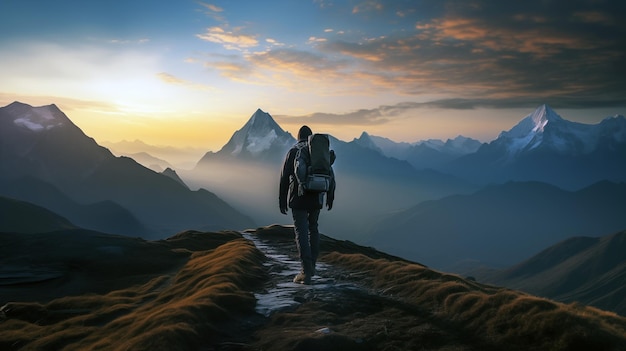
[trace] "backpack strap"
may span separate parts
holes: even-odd
[[[307,141],[299,141],[295,146],[297,150],[294,159],[294,176],[296,180],[296,184],[298,189],[298,196],[304,195],[306,182],[309,171],[310,156]]]

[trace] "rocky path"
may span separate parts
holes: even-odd
[[[365,288],[357,285],[354,281],[345,280],[350,274],[340,271],[336,268],[323,262],[319,262],[316,267],[316,275],[312,278],[312,285],[304,285],[291,282],[293,278],[300,270],[300,262],[298,258],[294,240],[283,239],[279,241],[275,239],[264,239],[250,232],[243,232],[242,235],[247,239],[252,241],[259,250],[265,254],[268,260],[265,264],[270,277],[263,290],[255,293],[257,304],[256,311],[267,318],[276,312],[287,310],[310,300],[322,300],[335,301],[345,299],[345,295],[354,295],[355,293],[368,294]]]

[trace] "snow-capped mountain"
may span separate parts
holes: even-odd
[[[618,116],[607,118],[599,124],[591,125],[573,122],[565,120],[547,105],[542,105],[531,114],[527,116],[509,131],[502,132],[493,144],[502,147],[507,150],[509,158],[534,150],[548,150],[567,155],[582,155],[594,152],[600,144],[611,140],[618,143],[626,143],[626,123],[623,123],[624,117]]]
[[[601,180],[626,181],[626,117],[619,115],[609,117],[597,124],[585,124],[565,120],[547,105],[542,105],[525,117],[516,125],[508,131],[504,131],[493,141],[480,147],[475,153],[464,156],[454,161],[444,169],[458,176],[463,176],[477,182],[503,182],[509,180],[534,180],[543,181],[570,189],[576,189]]]
[[[284,158],[285,153],[295,142],[295,138],[289,133],[283,130],[274,120],[269,113],[257,109],[244,126],[235,132],[228,142],[217,153],[209,152],[198,162],[198,166],[201,166],[212,158],[227,159],[239,159],[263,161],[272,160],[278,160]]]

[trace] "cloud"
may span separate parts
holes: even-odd
[[[223,8],[218,7],[218,6],[212,4],[202,3],[204,2],[199,2],[199,4],[203,6],[212,12],[222,12],[224,11]]]
[[[272,38],[266,38],[265,41],[271,45],[274,46],[285,46],[285,44],[278,41]]]
[[[574,100],[590,105],[621,103],[626,105],[626,74],[626,24],[617,20],[619,13],[624,14],[626,7],[620,0],[605,0],[601,3],[531,0],[511,5],[498,0],[478,0],[470,2],[458,0],[407,2],[381,0],[359,2],[348,8],[326,1],[316,1],[321,11],[343,11],[348,17],[341,23],[323,27],[307,35],[304,43],[294,43],[275,33],[265,40],[267,47],[253,53],[245,50],[259,46],[260,33],[253,36],[243,33],[243,29],[228,31],[219,27],[209,28],[201,38],[241,52],[235,59],[205,63],[231,79],[254,84],[281,87],[295,91],[311,91],[319,95],[344,94],[367,96],[374,94],[395,94],[422,101],[448,98],[501,101],[544,100],[548,99],[570,103]]]
[[[617,77],[626,76],[626,71],[622,62],[626,62],[626,32],[623,24],[613,25],[608,11],[579,12],[573,5],[543,9],[544,2],[531,1],[527,4],[507,7],[493,1],[476,1],[472,7],[451,1],[442,6],[442,16],[421,18],[414,23],[414,31],[398,32],[366,40],[355,41],[333,38],[317,47],[327,55],[348,57],[354,61],[355,77],[367,76],[371,85],[409,95],[437,94],[469,98],[502,98],[576,96],[590,102],[619,99],[626,101],[626,81]]]
[[[342,125],[363,126],[384,124],[389,122],[389,117],[385,115],[381,109],[364,109],[344,114],[322,113],[318,113],[302,116],[286,116],[280,115],[274,116],[279,123],[283,122],[290,123],[296,123],[307,124],[305,123],[328,125]]]
[[[196,90],[204,90],[202,91],[210,90],[214,90],[214,88],[206,85],[192,82],[179,78],[171,74],[163,72],[161,72],[156,75],[160,80],[168,84],[178,85],[182,86]]]
[[[109,102],[101,101],[76,99],[60,96],[29,95],[25,94],[6,93],[0,92],[0,106],[4,106],[13,102],[17,101],[37,107],[38,106],[44,106],[52,104],[58,105],[60,109],[65,112],[70,112],[76,110],[109,111],[113,111],[117,110],[117,106]]]
[[[544,100],[537,98],[495,99],[468,99],[456,98],[435,100],[424,102],[403,102],[391,105],[383,105],[370,109],[362,109],[355,111],[341,114],[321,112],[298,116],[288,115],[275,115],[274,118],[280,123],[347,126],[369,126],[386,124],[398,119],[402,119],[416,115],[420,109],[472,110],[481,108],[492,109],[500,109],[523,108],[531,110],[544,103],[548,102],[552,108],[561,109],[589,109],[603,107],[624,107],[624,101],[620,99],[606,99],[595,103],[591,103],[575,98],[562,97],[554,99]]]
[[[352,12],[353,14],[365,12],[379,11],[382,10],[383,6],[382,2],[378,1],[365,1],[358,4],[353,7]]]
[[[319,92],[320,86],[324,86],[328,94],[338,91],[333,87],[329,87],[329,83],[336,82],[338,87],[344,87],[338,82],[345,81],[349,73],[343,70],[349,68],[349,63],[341,60],[334,60],[327,57],[313,52],[289,48],[282,48],[278,47],[270,50],[240,56],[230,55],[208,55],[204,65],[207,68],[218,71],[220,75],[236,81],[251,84],[275,87],[281,87],[300,92],[315,90]]]
[[[220,44],[227,49],[232,50],[242,50],[248,48],[259,46],[258,40],[254,36],[237,33],[237,31],[227,31],[219,27],[212,27],[207,29],[204,34],[198,34],[197,37],[203,40],[215,43]]]
[[[219,22],[223,22],[225,21],[224,17],[220,14],[224,11],[223,8],[222,8],[215,5],[206,3],[199,1],[198,4],[206,11],[202,11],[204,14],[213,19]]]

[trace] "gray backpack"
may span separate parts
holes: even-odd
[[[329,136],[326,134],[314,134],[309,136],[307,144],[299,149],[295,157],[294,166],[296,178],[299,184],[298,195],[301,196],[306,192],[320,193],[327,192],[330,187],[331,174],[330,145]]]

